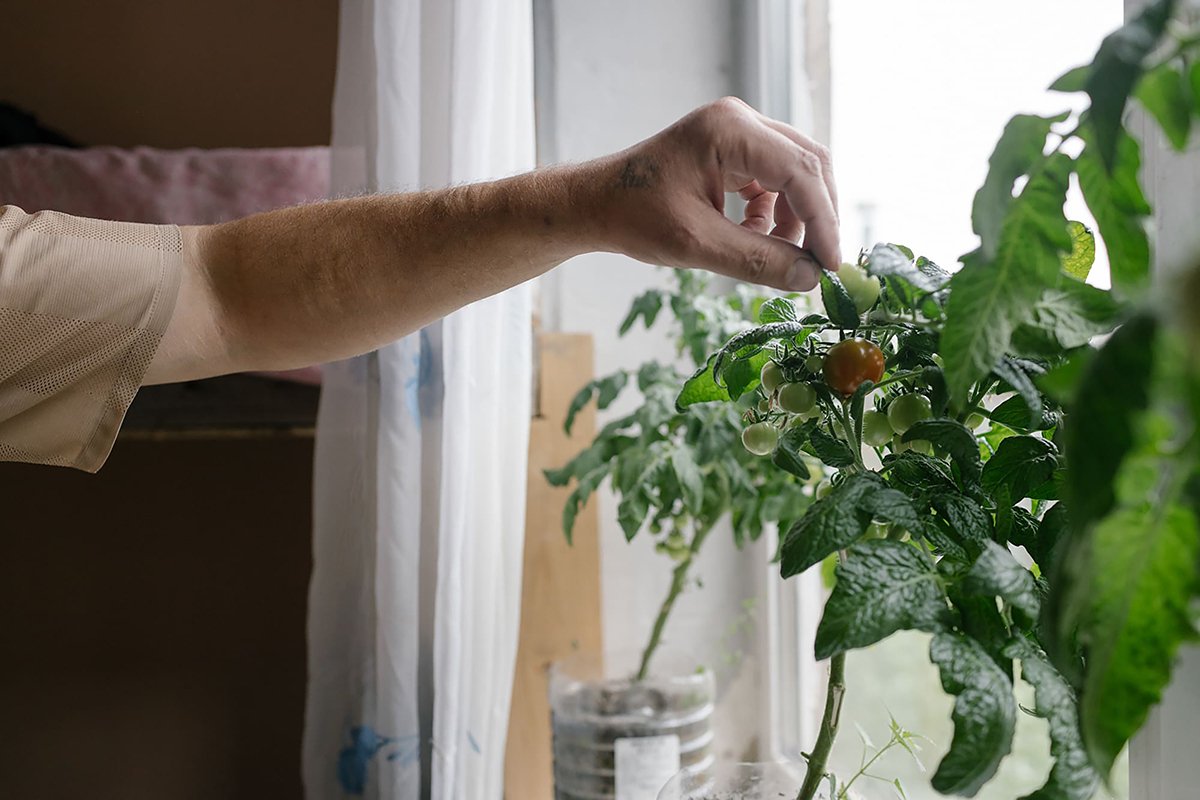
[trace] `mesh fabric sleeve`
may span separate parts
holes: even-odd
[[[98,221],[47,211],[29,214],[14,206],[0,206],[0,460],[68,466],[94,472],[103,464],[173,313],[179,286],[182,257],[181,235],[177,226]]]

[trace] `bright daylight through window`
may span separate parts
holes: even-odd
[[[1122,22],[1120,0],[1015,0],[1005,3],[955,3],[944,0],[860,0],[852,3],[831,3],[832,143],[839,185],[846,257],[880,240],[906,244],[953,270],[959,257],[978,245],[967,210],[986,173],[988,156],[1012,113],[1052,113],[1063,109],[1067,96],[1044,91],[1051,81],[1072,67],[1090,61],[1102,37]],[[877,771],[901,779],[909,799],[940,797],[930,786],[929,775],[952,737],[950,714],[953,698],[942,691],[936,670],[927,659],[929,635],[906,631],[867,649],[853,652],[847,660],[847,700],[841,716],[852,730],[838,740],[830,763],[835,773],[850,775],[859,767],[864,736],[879,746],[889,739],[889,714],[908,729],[931,739],[923,753],[926,774],[901,751],[890,753]],[[1046,723],[1019,713],[1012,757],[1005,759],[996,778],[976,796],[988,800],[1017,797],[1040,786],[1050,768]],[[799,699],[803,720],[793,728],[812,731],[821,713],[825,665],[799,655],[800,670],[817,668],[819,676],[800,675],[795,686],[781,686],[783,693]],[[1107,261],[1101,251],[1089,282],[1108,286]],[[1116,797],[1126,794],[1126,766],[1122,760],[1113,779]],[[1092,222],[1083,204],[1067,204],[1068,217]],[[804,592],[788,585],[783,597],[794,604]],[[891,787],[873,786],[870,796],[893,797]],[[1023,685],[1023,705],[1032,706],[1032,690]],[[801,630],[799,638],[811,647],[812,630]],[[799,615],[815,626],[820,613]]]

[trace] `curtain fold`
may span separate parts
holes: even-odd
[[[362,796],[377,798],[500,798],[510,695],[518,632],[531,374],[531,290],[526,285],[467,307],[426,329],[373,353],[328,367],[319,412],[314,473],[314,568],[309,601],[309,681],[303,751],[303,776],[308,800]],[[534,167],[530,0],[342,0],[331,180],[334,194],[423,189],[508,175]]]

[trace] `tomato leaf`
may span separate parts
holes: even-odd
[[[855,462],[853,452],[844,440],[829,433],[818,427],[812,430],[809,441],[811,452],[825,464],[832,467],[839,468],[849,466]]]
[[[622,322],[619,329],[619,335],[623,336],[628,332],[639,317],[643,318],[646,329],[651,328],[663,304],[663,293],[659,290],[651,289],[635,298],[628,313]]]
[[[1038,619],[1040,610],[1040,600],[1035,587],[1033,574],[1017,562],[1007,548],[992,541],[985,541],[983,550],[962,581],[962,589],[968,594],[987,597],[999,597],[1013,607],[1027,627],[1032,627]]]
[[[1014,640],[1005,651],[1010,658],[1021,658],[1022,678],[1035,688],[1035,714],[1048,722],[1051,741],[1051,753],[1055,760],[1047,781],[1039,790],[1025,796],[1020,800],[1091,800],[1099,787],[1101,776],[1089,763],[1081,738],[1076,695],[1066,680],[1050,663],[1042,652],[1027,640]]]
[[[1003,486],[1008,492],[1011,499],[1019,499],[1027,497],[1030,491],[1051,479],[1058,465],[1057,448],[1049,440],[1031,436],[1013,436],[1002,441],[983,469],[981,481],[984,489],[991,493]]]
[[[1070,465],[1065,498],[1070,509],[1073,529],[1084,531],[1111,508],[1114,501],[1113,485],[1120,463],[1134,442],[1133,426],[1135,415],[1146,407],[1149,400],[1148,389],[1153,367],[1157,323],[1151,316],[1141,315],[1132,319],[1114,333],[1088,366],[1077,391],[1077,400],[1069,412],[1070,423],[1065,430],[1065,454]]]
[[[568,497],[562,513],[562,524],[564,535],[568,543],[572,545],[574,527],[578,514],[589,498],[604,480],[609,471],[608,465],[603,465],[581,477],[577,485]]]
[[[971,556],[977,556],[986,542],[991,539],[992,529],[991,518],[977,502],[963,495],[955,493],[946,493],[933,496],[930,500],[931,505],[945,521],[957,544]]]
[[[752,391],[760,384],[762,367],[770,360],[771,353],[761,350],[751,355],[730,359],[721,368],[720,379],[731,400],[736,400],[747,392]]]
[[[758,317],[760,324],[767,324],[775,322],[796,322],[798,317],[795,305],[790,299],[782,297],[776,297],[768,300],[761,305],[758,310]]]
[[[1191,128],[1192,99],[1188,76],[1171,64],[1163,64],[1144,75],[1137,87],[1135,95],[1140,102],[1155,118],[1175,150],[1182,151],[1188,146]]]
[[[1072,248],[1070,252],[1063,256],[1061,264],[1064,272],[1068,275],[1081,281],[1086,280],[1095,261],[1095,238],[1090,229],[1083,223],[1072,219],[1068,224],[1072,242]]]
[[[1008,349],[1014,328],[1028,319],[1030,308],[1046,287],[1054,284],[1060,274],[1060,254],[1072,249],[1063,207],[1073,160],[1059,152],[1049,158],[1044,169],[1031,178],[1004,218],[995,259],[987,259],[981,250],[963,257],[964,266],[951,280],[941,344],[947,383],[952,400],[961,407],[965,404],[970,387],[989,373]]]
[[[874,382],[865,379],[856,389],[850,400],[850,414],[852,423],[854,427],[853,436],[855,443],[861,443],[862,439],[864,405],[866,396],[874,389]]]
[[[625,371],[619,371],[607,376],[590,382],[577,392],[570,402],[564,422],[564,431],[569,437],[578,414],[596,395],[598,408],[602,410],[608,407],[616,398],[628,382],[629,374]]]
[[[882,481],[873,473],[856,473],[833,487],[829,494],[813,503],[787,533],[781,549],[781,574],[784,579],[802,572],[823,560],[826,556],[848,546],[862,536],[871,521],[871,512],[860,507],[860,501],[869,493],[882,488]]]
[[[902,437],[902,441],[926,440],[945,449],[958,467],[966,486],[978,485],[982,469],[979,451],[973,432],[961,423],[947,418],[939,418],[919,421],[910,427]]]
[[[1018,432],[1028,432],[1044,430],[1055,426],[1059,420],[1058,415],[1043,406],[1042,413],[1035,419],[1025,399],[1019,394],[1015,394],[988,413],[989,418],[994,422]]]
[[[984,184],[975,195],[972,211],[973,230],[980,237],[982,258],[989,261],[997,258],[1002,228],[1014,202],[1013,191],[1016,180],[1027,173],[1031,165],[1039,161],[1053,124],[1064,120],[1066,115],[1052,118],[1021,114],[1014,116],[1006,125],[989,160],[989,168]]]
[[[889,280],[898,279],[922,293],[934,294],[944,289],[950,278],[950,274],[934,263],[925,259],[916,259],[896,245],[888,244],[876,244],[867,257],[866,269],[869,274]]]
[[[1086,127],[1081,131],[1086,144],[1076,163],[1077,176],[1083,198],[1095,219],[1109,255],[1111,281],[1114,288],[1128,293],[1143,286],[1148,281],[1150,266],[1149,242],[1143,219],[1151,212],[1138,181],[1141,160],[1139,144],[1122,129],[1118,130],[1113,163],[1108,167],[1101,157],[1093,134]]]
[[[835,585],[825,608],[815,636],[815,658],[822,660],[836,654],[875,643],[900,630],[913,629],[935,632],[949,629],[951,622],[948,605],[933,562],[910,545],[884,540],[874,540],[861,543],[850,549],[846,559],[835,570]]]
[[[690,448],[682,445],[671,452],[671,464],[680,487],[685,506],[690,513],[695,516],[701,513],[704,498],[704,484],[703,477]]]
[[[872,519],[892,524],[911,531],[920,528],[921,522],[909,497],[901,491],[890,488],[880,488],[864,495],[859,502],[859,508],[871,515]]]
[[[773,464],[803,480],[809,479],[811,474],[800,452],[811,432],[816,426],[817,420],[813,419],[801,425],[784,430],[772,458]]]
[[[1033,380],[1025,369],[1025,362],[1020,362],[1006,355],[995,365],[994,372],[1012,388],[1023,400],[1029,411],[1031,421],[1040,417],[1043,412],[1042,398]]]
[[[710,355],[704,365],[698,368],[692,376],[687,379],[676,398],[675,404],[676,410],[681,412],[688,407],[697,403],[719,402],[728,402],[730,398],[727,390],[716,383],[713,369],[717,357],[715,353]]]
[[[932,779],[932,787],[940,793],[973,796],[995,773],[1002,759],[1010,752],[1015,724],[1016,708],[1010,679],[976,640],[958,633],[938,633],[930,645],[930,659],[938,666],[943,690],[956,696],[952,714],[955,730],[951,746]]]
[[[1138,15],[1104,39],[1088,71],[1085,88],[1090,97],[1089,121],[1095,132],[1099,155],[1106,169],[1111,172],[1117,161],[1116,153],[1127,99],[1137,84],[1143,72],[1143,61],[1156,47],[1171,17],[1175,4],[1174,0],[1153,0]]]
[[[951,472],[944,462],[927,455],[913,451],[907,451],[898,455],[888,455],[883,462],[888,471],[889,477],[894,486],[911,494],[917,495],[958,490]]]
[[[760,352],[764,345],[775,340],[785,339],[799,343],[817,328],[798,322],[774,322],[744,331],[734,336],[718,351],[713,367],[714,374],[723,382],[726,378],[727,370],[733,367],[730,362],[743,362]],[[731,398],[735,399],[741,394],[730,391]]]
[[[852,330],[858,327],[860,321],[858,312],[854,302],[840,280],[835,273],[823,271],[820,281],[820,291],[826,313],[833,324],[844,330]]]

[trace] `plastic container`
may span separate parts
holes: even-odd
[[[659,794],[657,800],[793,800],[800,789],[806,774],[805,765],[796,763],[745,763],[741,764],[723,764],[699,774],[681,772],[669,781]],[[823,786],[816,796],[822,800],[828,800],[827,787]]]
[[[574,656],[551,667],[550,684],[556,800],[655,800],[661,787],[677,773],[700,774],[714,766],[712,719],[716,689],[711,672],[685,660],[659,657],[651,674],[645,681],[634,681],[637,659],[635,653],[604,657]]]

